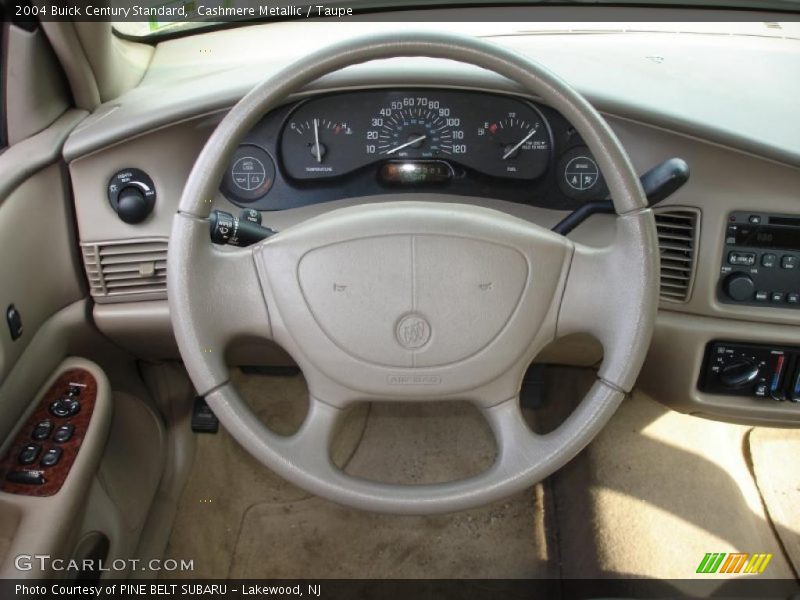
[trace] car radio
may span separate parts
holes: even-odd
[[[800,308],[800,216],[745,212],[732,212],[728,220],[717,295],[720,301],[725,303],[786,308]]]

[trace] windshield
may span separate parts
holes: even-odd
[[[116,19],[113,24],[115,31],[123,36],[149,38],[182,35],[204,29],[259,22],[320,18],[337,18],[363,15],[380,11],[382,20],[387,20],[386,11],[418,10],[493,4],[512,7],[543,5],[552,6],[573,6],[662,7],[694,9],[700,8],[768,11],[788,13],[800,13],[800,0],[705,0],[700,2],[689,0],[510,0],[398,0],[355,0],[322,3],[318,0],[306,0],[265,2],[261,0],[143,0],[139,2],[117,2],[105,16]],[[391,19],[402,18],[402,12],[392,14]],[[547,23],[542,23],[542,30],[548,30]]]

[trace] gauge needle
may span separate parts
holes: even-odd
[[[318,163],[322,163],[321,149],[319,139],[318,124],[318,120],[316,117],[313,121],[314,127],[315,145],[317,161]]]
[[[426,139],[428,135],[421,135],[421,136],[406,142],[386,152],[386,155],[392,154],[402,149],[422,141]]]
[[[510,156],[526,142],[535,134],[538,128],[538,123],[524,138],[505,153],[502,157],[503,160],[507,159]]]

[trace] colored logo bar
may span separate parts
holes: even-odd
[[[697,568],[695,573],[708,574],[759,574],[763,573],[774,554],[762,553],[751,554],[745,553],[706,553]]]

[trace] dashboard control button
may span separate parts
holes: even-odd
[[[574,200],[585,201],[595,200],[605,197],[607,191],[607,187],[596,161],[587,146],[576,146],[565,152],[559,159],[556,169],[558,186],[560,190],[566,197]]]
[[[72,397],[76,397],[80,395],[82,391],[82,387],[78,385],[70,385],[67,392],[68,396]]]
[[[42,441],[48,439],[53,429],[53,425],[52,421],[46,420],[38,423],[34,428],[31,435],[32,439],[38,441]]]
[[[262,224],[262,216],[260,211],[253,209],[243,209],[240,215],[240,220],[244,220],[260,225]]]
[[[743,301],[752,299],[754,291],[754,284],[751,278],[746,274],[739,272],[735,272],[728,276],[724,284],[724,289],[726,293],[732,300]]]
[[[127,186],[121,191],[118,197],[117,212],[121,220],[129,224],[134,224],[142,222],[149,214],[151,209],[142,191],[132,186]]]
[[[771,295],[771,301],[775,303],[783,303],[784,299],[784,293],[780,292],[773,292]]]
[[[770,253],[762,255],[761,264],[763,267],[770,268],[775,267],[777,263],[777,255]]]
[[[40,462],[41,466],[46,467],[51,467],[56,465],[60,461],[62,454],[62,449],[59,447],[55,447],[47,450],[42,457]]]
[[[800,293],[799,293],[793,292],[795,293],[791,293],[787,294],[787,302],[790,304],[800,304]]]
[[[6,478],[9,482],[26,485],[42,485],[45,483],[45,479],[41,471],[25,470],[13,470],[6,473]]]
[[[31,464],[36,461],[40,453],[42,448],[39,444],[29,444],[23,448],[18,457],[18,462],[23,465]]]
[[[759,374],[759,366],[750,360],[743,358],[739,358],[725,365],[721,370],[719,374],[720,382],[725,386],[731,388],[739,388],[747,385],[755,381]]]
[[[57,443],[64,443],[68,441],[72,438],[74,431],[74,426],[68,423],[59,427],[55,432],[53,436],[53,441]]]
[[[755,295],[755,299],[758,301],[763,302],[767,301],[769,298],[769,293],[765,291],[757,291]]]
[[[108,184],[107,193],[110,205],[118,215],[123,222],[130,224],[136,224],[142,222],[152,212],[156,199],[155,183],[143,170],[133,168],[129,168],[118,172],[110,180]]]
[[[246,203],[255,201],[267,194],[273,186],[276,176],[275,163],[269,154],[259,147],[253,145],[245,144],[238,147],[231,158],[230,164],[223,178],[221,189],[226,197],[234,203]]]
[[[585,156],[579,156],[570,160],[565,167],[565,174],[566,183],[573,189],[579,191],[590,190],[598,181],[600,172],[596,163],[591,157]]]
[[[781,260],[781,267],[785,269],[793,269],[797,268],[798,264],[798,257],[790,255],[784,255]]]
[[[761,223],[761,217],[758,215],[751,215],[748,220],[750,224],[752,224],[757,225]]]

